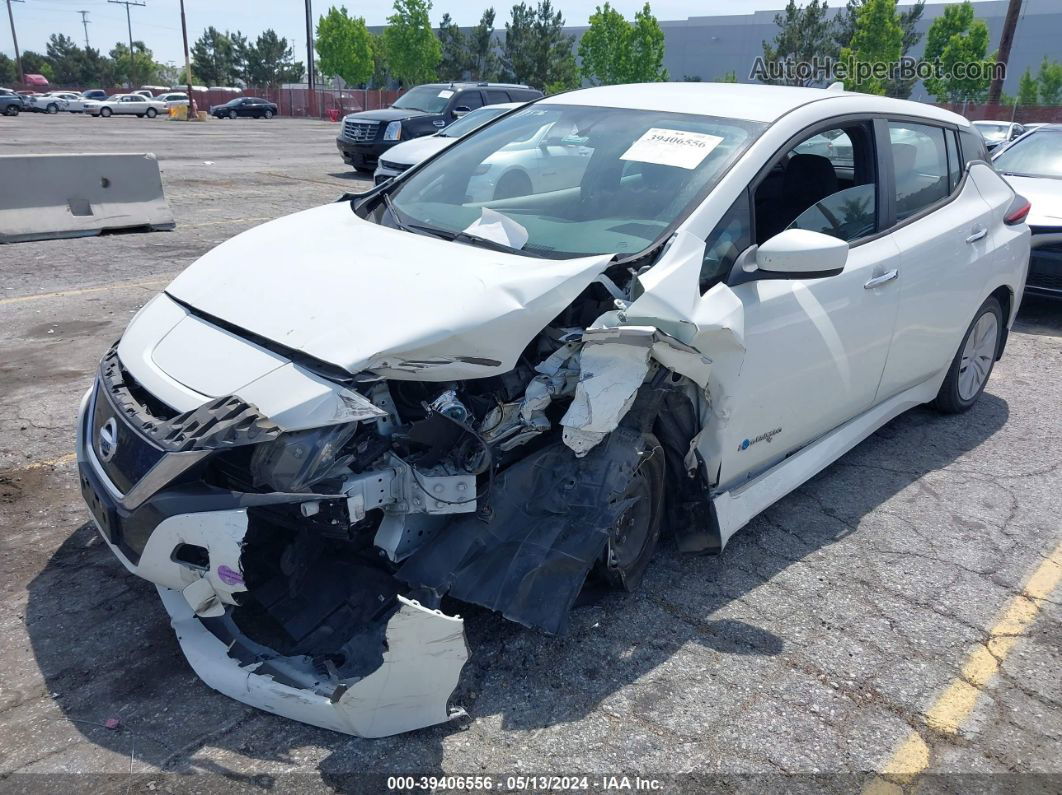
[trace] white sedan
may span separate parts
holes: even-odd
[[[141,117],[153,118],[167,110],[166,104],[157,100],[153,100],[139,94],[117,94],[109,97],[105,100],[96,101],[88,100],[84,101],[85,111],[96,117],[109,117],[113,115],[134,115]]]
[[[29,109],[50,114],[55,114],[61,111],[79,113],[85,111],[84,100],[78,92],[58,91],[53,91],[45,94],[35,95],[29,98],[30,102]]]
[[[442,722],[465,713],[450,701],[469,652],[454,601],[483,606],[527,627],[561,633],[585,583],[636,589],[665,529],[680,553],[723,553],[718,568],[748,565],[725,545],[747,522],[900,414],[921,404],[954,415],[977,406],[1020,304],[1030,252],[1029,206],[986,161],[983,141],[963,117],[930,105],[844,91],[746,84],[656,83],[595,87],[540,99],[464,137],[397,180],[247,230],[205,254],[141,309],[103,361],[78,414],[79,485],[104,541],[129,571],[155,584],[189,663],[210,686],[248,704],[318,726],[362,736],[383,736]],[[536,160],[543,179],[507,189],[472,190],[474,179]],[[922,423],[926,444],[984,416]],[[829,157],[816,150],[819,137],[847,141]]]

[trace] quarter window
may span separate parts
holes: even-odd
[[[961,179],[963,171],[961,164],[961,158],[958,148],[958,142],[956,133],[948,129],[945,133],[948,155],[949,183],[950,191],[954,191],[957,187]]]
[[[700,277],[700,287],[702,294],[728,275],[732,269],[739,255],[752,244],[748,195],[743,192],[741,196],[722,218],[707,238]]]
[[[944,129],[932,126],[905,122],[901,123],[891,122],[889,128],[895,177],[896,219],[901,221],[918,213],[925,208],[947,197],[950,193],[948,161]]]

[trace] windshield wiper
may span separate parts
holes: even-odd
[[[391,215],[396,225],[400,230],[418,234],[425,234],[445,240],[453,240],[452,234],[446,230],[441,229],[427,225],[406,223],[402,220],[390,196],[390,192],[384,192],[381,194],[384,205]]]
[[[457,242],[461,242],[508,253],[512,253],[527,256],[542,258],[542,256],[531,251],[510,246],[485,238],[474,235],[464,231],[454,233],[450,240]]]
[[[382,194],[383,202],[386,208],[392,216],[397,227],[404,231],[412,231],[408,225],[402,221],[392,201],[388,191],[384,191]]]

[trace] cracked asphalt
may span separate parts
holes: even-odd
[[[481,609],[464,610],[472,655],[455,700],[470,716],[452,724],[377,741],[346,737],[259,712],[209,690],[186,665],[152,586],[128,574],[97,538],[79,495],[72,451],[76,408],[100,357],[143,303],[186,265],[217,243],[268,218],[314,206],[364,185],[342,164],[334,147],[335,124],[286,119],[179,124],[166,121],[27,115],[0,121],[0,154],[100,151],[155,151],[178,226],[175,231],[0,246],[0,773],[0,785],[29,790],[65,780],[48,774],[101,773],[100,788],[197,786],[216,779],[227,788],[356,788],[370,774],[639,774],[664,780],[664,788],[768,789],[784,772],[814,789],[850,790],[862,785],[964,791],[987,789],[1058,792],[1062,783],[1062,588],[1034,598],[1023,592],[1030,577],[1062,562],[1062,304],[1027,300],[1002,360],[975,410],[958,417],[918,408],[902,416],[751,523],[718,557],[682,557],[665,542],[637,595],[613,595],[574,612],[570,634],[558,639],[517,627]],[[1013,599],[1031,616],[988,679],[972,682],[963,667],[978,649],[992,650],[993,628]],[[976,692],[953,731],[926,719],[956,682]],[[910,778],[868,779],[865,774],[889,770],[897,750],[912,737],[926,749]],[[355,241],[335,259],[357,256]]]

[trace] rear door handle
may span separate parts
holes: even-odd
[[[981,228],[976,230],[969,236],[965,240],[966,244],[971,244],[975,242],[984,238],[987,234],[987,228]]]
[[[872,278],[864,284],[865,289],[873,289],[885,284],[897,278],[898,276],[898,269],[892,269],[892,270]]]

